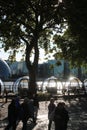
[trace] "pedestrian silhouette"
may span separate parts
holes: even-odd
[[[48,117],[49,121],[48,126],[48,130],[50,130],[51,129],[51,125],[53,120],[53,115],[56,105],[54,103],[54,98],[52,98],[51,97],[50,102],[48,106]]]
[[[55,110],[54,119],[55,126],[55,130],[67,130],[67,125],[69,118],[68,112],[65,107],[65,103],[63,102],[59,102]]]
[[[10,130],[8,129],[12,128],[12,130],[16,130],[17,124],[16,123],[18,115],[16,114],[18,114],[17,111],[15,100],[16,99],[12,99],[12,100],[8,107],[8,124],[5,129],[6,130]]]

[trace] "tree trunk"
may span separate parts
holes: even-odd
[[[78,69],[78,77],[81,81],[82,77],[82,73],[81,66],[79,66]]]
[[[35,93],[37,93],[37,89],[36,80],[36,69],[35,71],[36,67],[35,69],[34,66],[30,69],[32,70],[29,70],[29,93],[31,96]]]
[[[29,96],[33,97],[32,96],[33,94],[37,92],[36,75],[37,76],[38,65],[39,53],[38,45],[37,38],[36,38],[32,39],[32,40],[30,44],[27,43],[26,50],[26,63],[29,73],[29,87],[28,85],[29,91],[28,92]],[[35,53],[34,54],[34,58],[33,63],[30,59],[31,57],[32,49],[34,49]]]

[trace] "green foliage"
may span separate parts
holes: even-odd
[[[65,28],[66,26],[65,31],[62,35],[60,34],[55,34],[54,37],[54,43],[57,47],[55,48],[55,52],[56,51],[54,55],[56,59],[65,59],[69,61],[70,61],[71,65],[75,67],[77,66],[86,64],[87,60],[87,52],[86,50],[87,46],[86,42],[87,44],[87,25],[86,27],[87,21],[87,7],[86,0],[81,1],[77,0],[75,1],[71,0],[67,1],[68,0],[64,0],[62,1],[64,2],[60,3],[60,7],[61,15],[64,19],[63,24],[63,29],[65,25]],[[59,47],[59,51],[58,49]]]
[[[86,27],[87,21],[87,7],[86,0],[81,1],[77,0],[75,1],[71,0],[67,1],[68,0],[63,0],[63,3],[65,4],[63,4],[65,8],[65,16],[64,16],[67,21],[69,30],[71,35],[72,35],[74,40],[72,41],[75,43],[71,44],[71,47],[74,53],[73,52],[74,58],[74,59],[78,60],[78,57],[82,63],[84,60],[86,63],[87,59],[87,50],[86,52],[87,43],[86,45],[87,39],[87,25]]]
[[[69,61],[70,61],[71,65],[75,67],[76,66],[82,65],[82,64],[86,63],[86,58],[85,60],[86,56],[86,54],[85,50],[86,52],[85,48],[80,48],[82,47],[82,43],[80,42],[79,37],[78,35],[74,36],[71,34],[71,30],[69,29],[67,29],[64,33],[63,35],[55,35],[54,37],[54,41],[57,46],[57,48],[58,48],[62,51],[56,51],[55,55],[53,55],[57,58],[55,59],[59,58],[62,59],[60,58],[64,59],[63,58]]]
[[[61,64],[62,63],[58,60],[56,63],[56,66],[60,66]]]
[[[41,47],[45,48],[46,53],[48,53],[48,48],[51,46],[49,45],[51,34],[52,36],[52,31],[55,30],[55,26],[57,22],[61,20],[61,17],[58,11],[58,1],[55,1],[55,2],[51,0],[52,1],[40,0],[42,1],[36,0],[31,0],[19,1],[21,0],[15,1],[17,0],[11,1],[5,1],[7,0],[3,1],[5,2],[1,1],[0,6],[0,15],[1,13],[0,20],[0,33],[1,41],[3,41],[5,50],[6,52],[9,48],[13,49],[16,48],[16,49],[20,47],[21,44],[26,44],[26,43],[30,44],[31,40],[35,38],[33,37],[37,37],[40,48]]]

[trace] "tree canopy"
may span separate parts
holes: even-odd
[[[55,30],[59,31],[60,28],[56,25],[59,24],[62,18],[59,13],[58,8],[59,10],[59,6],[58,1],[55,0],[55,2],[52,0],[48,1],[44,0],[29,0],[31,1],[27,0],[23,1],[17,0],[19,1],[14,0],[14,1],[9,0],[8,2],[6,1],[1,1],[0,5],[0,22],[1,20],[0,26],[1,30],[0,33],[0,37],[4,44],[5,50],[7,50],[11,47],[13,49],[17,49],[21,46],[19,45],[25,44],[26,46],[27,42],[29,45],[31,41],[34,43],[32,40],[34,37],[34,36],[37,37],[39,45],[44,48],[44,46],[46,50],[49,45],[48,44],[50,40],[50,35],[52,35],[54,29]],[[34,46],[33,43],[32,46]]]
[[[78,60],[82,62],[82,61],[86,63],[87,59],[87,53],[86,49],[87,45],[87,25],[86,27],[87,19],[87,7],[86,0],[81,1],[77,0],[69,0],[71,1],[64,0],[65,11],[66,15],[65,17],[67,21],[68,25],[68,29],[69,37],[68,39],[70,39],[72,36],[73,42],[70,47],[72,49],[69,51],[73,53],[74,51],[76,58],[77,56],[76,60]],[[76,49],[76,54],[75,52]],[[70,45],[69,43],[68,45]],[[74,54],[73,55],[74,57]]]
[[[40,47],[45,48],[46,52],[48,49],[49,46],[50,48],[50,42],[51,36],[54,30],[60,31],[60,27],[58,27],[58,25],[62,19],[62,18],[59,11],[59,6],[60,2],[57,0],[54,1],[52,0],[11,0],[6,1],[6,0],[0,2],[0,40],[3,41],[3,45],[5,50],[7,50],[10,48],[15,51],[17,51],[19,47],[25,45],[26,49],[24,48],[23,52],[24,51],[26,55],[25,57],[27,67],[29,71],[29,73],[30,83],[29,81],[30,91],[36,92],[35,91],[35,86],[36,76],[38,65],[39,53],[39,49]],[[31,60],[31,55],[33,51],[34,56],[33,63]]]
[[[60,48],[62,50],[56,53],[55,54],[56,57],[59,57],[67,59],[69,61],[71,61],[72,65],[78,66],[83,64],[85,63],[86,65],[87,57],[87,50],[86,52],[87,43],[86,45],[87,39],[87,25],[86,27],[87,19],[87,9],[86,0],[81,1],[77,0],[72,0],[66,1],[68,0],[63,0],[63,1],[60,5],[61,11],[62,9],[61,14],[64,19],[64,23],[66,27],[66,29],[63,35],[59,35],[55,34],[54,39],[54,43],[58,46],[54,49]]]

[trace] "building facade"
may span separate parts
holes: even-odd
[[[70,77],[68,76],[73,76],[77,77],[82,80],[86,79],[87,75],[86,70],[86,68],[73,68],[71,69],[69,65],[69,62],[64,60],[59,60],[60,64],[58,66],[57,61],[58,60],[48,60],[47,62],[43,62],[43,63],[38,65],[37,78],[41,79],[45,79],[50,77],[53,76],[54,76],[60,79],[66,79]],[[27,75],[29,75],[28,69],[27,69],[25,61],[21,61],[19,62],[15,62],[13,63],[7,62],[9,65],[11,71],[11,75],[16,78]]]
[[[66,75],[69,75],[70,71],[69,69],[69,65],[67,61],[61,60],[60,59],[61,65],[57,65],[56,62],[58,61],[54,60],[48,60],[48,61],[38,65],[38,69],[37,76],[39,78],[44,78],[42,79],[47,78],[51,76],[55,76],[59,78],[63,78],[68,76]],[[28,69],[27,69],[25,61],[21,61],[19,62],[15,62],[11,64],[10,65],[12,75],[17,75],[15,76],[20,75],[28,75]],[[51,66],[54,66],[52,69]]]

